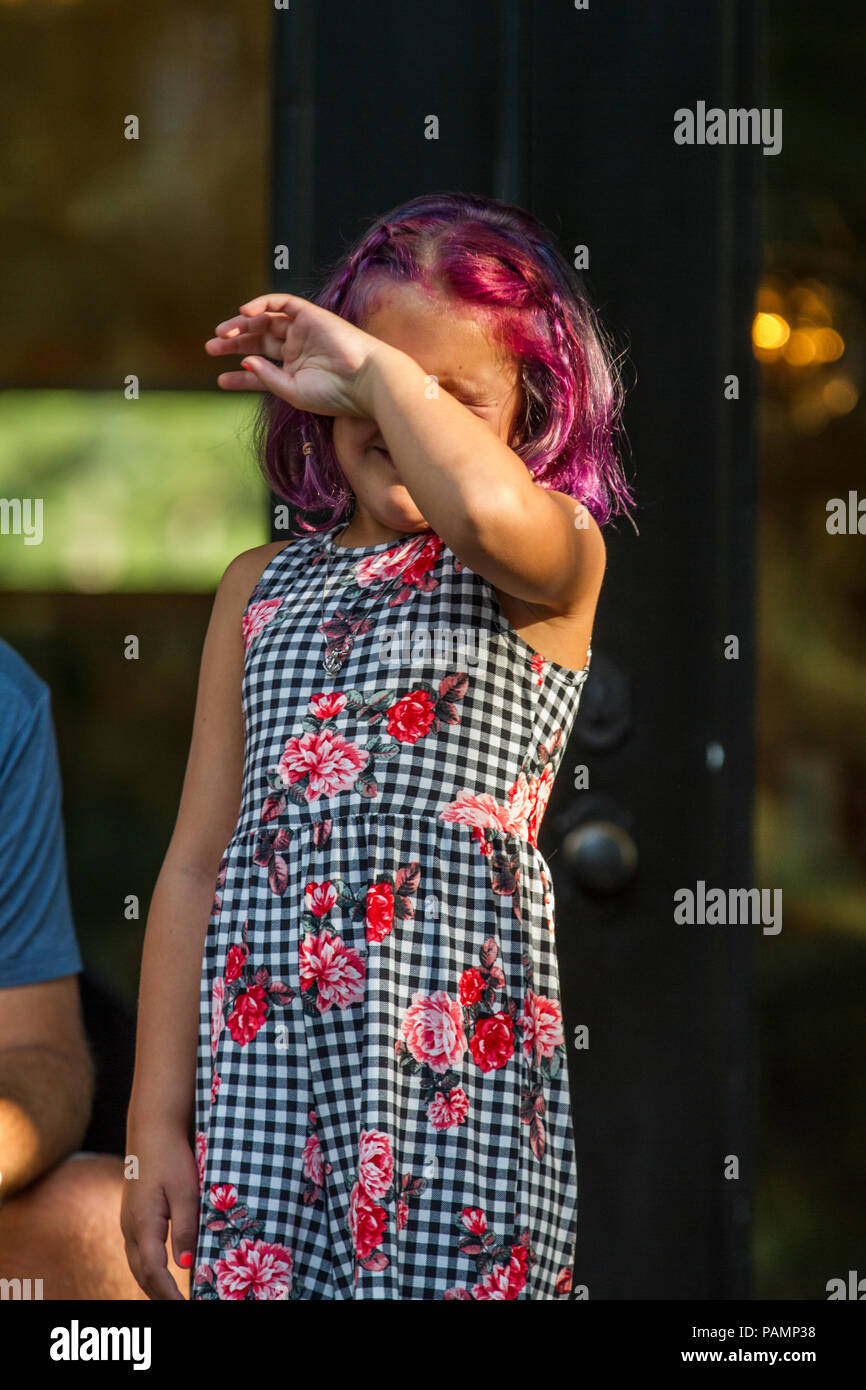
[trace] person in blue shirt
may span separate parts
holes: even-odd
[[[83,969],[70,906],[62,815],[62,793],[49,687],[7,643],[0,639],[0,1276],[9,1297],[22,1296],[15,1281],[36,1280],[43,1299],[145,1299],[128,1267],[120,1225],[123,1166],[118,1156],[79,1152],[88,1126],[94,1091],[94,1066],[83,1027],[77,976]]]

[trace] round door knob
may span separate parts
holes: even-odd
[[[621,826],[612,821],[597,819],[583,823],[566,834],[562,842],[563,860],[574,881],[587,892],[599,895],[612,894],[622,890],[635,876],[638,864],[638,851],[632,836]]]

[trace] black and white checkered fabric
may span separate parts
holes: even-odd
[[[577,673],[535,654],[507,623],[489,583],[461,564],[434,532],[363,548],[333,545],[338,529],[293,540],[269,562],[246,606],[243,693],[246,741],[241,814],[222,860],[203,955],[195,1137],[203,1195],[191,1297],[198,1299],[548,1299],[570,1297],[576,1227],[577,1179],[559,991],[550,869],[536,847],[538,823],[575,717],[589,666]],[[324,616],[371,619],[335,675],[324,670],[321,606],[326,554],[330,555]]]

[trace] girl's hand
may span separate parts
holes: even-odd
[[[301,297],[287,294],[267,294],[240,305],[241,314],[216,326],[217,337],[206,341],[206,351],[211,355],[245,353],[249,369],[222,373],[217,379],[220,387],[229,390],[268,390],[300,409],[327,416],[369,417],[370,411],[363,386],[365,370],[376,355],[395,350],[337,315]],[[267,358],[280,358],[283,366],[276,366]]]
[[[193,1258],[196,1248],[200,1194],[198,1167],[186,1135],[174,1128],[148,1125],[146,1142],[135,1142],[131,1135],[128,1142],[139,1161],[139,1178],[125,1180],[121,1204],[121,1228],[125,1240],[127,1260],[135,1280],[152,1301],[185,1300],[167,1265],[166,1242],[170,1220],[172,1253],[176,1264],[184,1268],[180,1257],[187,1251]]]

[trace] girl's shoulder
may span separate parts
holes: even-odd
[[[237,555],[226,567],[220,585],[229,588],[243,600],[243,606],[247,604],[278,555],[292,545],[292,541],[278,540],[253,547]]]

